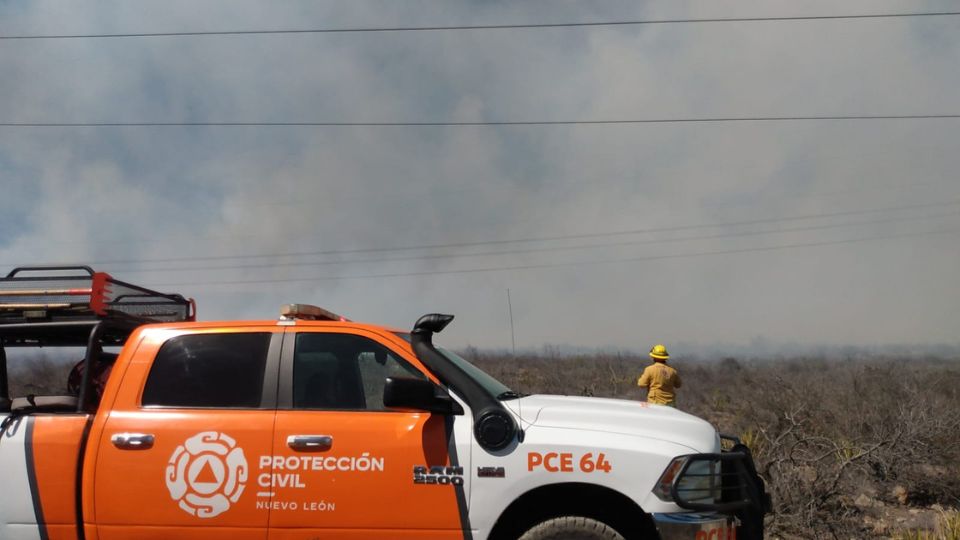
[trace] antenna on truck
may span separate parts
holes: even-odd
[[[510,288],[505,289],[507,293],[507,297],[511,334],[512,354],[515,361],[516,357],[516,347],[514,327],[514,321],[512,309],[512,305],[510,292]]]
[[[516,369],[517,362],[516,353],[516,346],[511,296],[509,286],[506,290],[511,333],[512,357],[512,363]],[[518,433],[518,438],[519,442],[523,442],[524,436],[522,410],[522,392],[520,386],[521,381],[519,376],[516,381],[518,385],[517,392],[518,396],[517,398],[518,414],[520,418]]]

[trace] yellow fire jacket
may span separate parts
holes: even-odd
[[[638,386],[648,388],[647,401],[654,404],[671,405],[675,405],[675,389],[681,387],[681,380],[678,371],[662,362],[657,362],[645,368],[638,381]]]

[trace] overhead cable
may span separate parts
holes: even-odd
[[[615,259],[533,264],[446,270],[428,270],[424,271],[369,274],[357,274],[295,278],[228,280],[149,284],[145,286],[156,288],[198,286],[243,285],[277,283],[313,282],[339,280],[377,279],[434,275],[467,274],[536,269],[585,266],[605,264],[616,264],[671,259],[694,258],[698,257],[773,251],[854,243],[883,240],[921,237],[948,234],[960,234],[960,229],[948,229],[893,235],[882,235],[841,240],[786,244],[749,248],[708,251],[678,254],[645,256]]]
[[[291,262],[280,262],[210,266],[191,266],[132,269],[124,272],[141,274],[146,273],[264,269],[319,266],[437,260],[512,255],[525,255],[537,253],[573,251],[602,248],[657,244],[667,244],[692,241],[768,235],[823,230],[850,227],[954,217],[960,215],[959,211],[926,215],[876,219],[854,222],[785,228],[779,228],[733,233],[723,233],[663,239],[650,238],[641,240],[634,240],[566,246],[559,246],[465,253],[449,253],[429,255],[417,255],[346,260],[334,260]]]
[[[955,206],[960,205],[960,199],[947,201],[856,210],[786,216],[745,220],[633,229],[588,233],[536,236],[508,239],[426,244],[386,247],[377,247],[290,252],[277,252],[273,253],[170,257],[135,259],[109,259],[89,262],[95,265],[118,264],[131,264],[244,259],[254,259],[357,254],[364,253],[379,253],[501,245],[611,237],[703,229],[813,220],[902,211]]]
[[[666,124],[777,122],[833,121],[960,119],[960,113],[935,113],[929,114],[852,115],[734,116],[702,117],[676,117],[620,119],[472,121],[272,121],[220,121],[186,122],[143,121],[121,122],[38,122],[30,121],[20,122],[8,121],[0,122],[0,127],[9,128],[115,128],[138,127],[271,127],[285,128],[294,127],[421,127],[546,126]]]
[[[683,18],[586,22],[477,25],[398,26],[394,27],[362,27],[328,28],[224,30],[165,32],[88,33],[66,34],[38,34],[0,35],[0,40],[34,40],[79,39],[178,37],[266,35],[302,34],[364,33],[500,30],[566,28],[613,27],[667,24],[764,22],[885,19],[954,16],[960,15],[958,11],[941,11],[939,12],[917,12],[829,15],[745,17]]]

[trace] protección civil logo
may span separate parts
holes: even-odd
[[[192,436],[174,450],[165,469],[165,481],[170,495],[183,511],[199,518],[213,518],[228,510],[242,496],[248,477],[248,464],[242,449],[237,447],[235,439],[223,433],[208,431]]]

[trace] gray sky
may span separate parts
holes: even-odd
[[[645,349],[656,341],[687,348],[791,343],[825,345],[957,344],[960,325],[960,145],[960,119],[549,126],[413,127],[228,127],[0,128],[0,264],[84,262],[124,280],[194,296],[203,319],[274,318],[282,302],[314,303],[359,320],[409,327],[423,312],[442,311],[458,315],[442,341],[456,346],[507,347],[511,343],[506,290],[511,291],[518,348],[548,344]],[[210,122],[225,121],[444,122],[776,116],[960,114],[960,16],[898,19],[725,23],[501,30],[0,41],[0,122]],[[0,35],[497,24],[878,13],[956,10],[956,2],[883,1],[513,2],[492,1],[204,2],[162,0],[151,2],[0,2]],[[343,253],[440,244],[457,247]],[[508,240],[593,236],[512,243]]]

